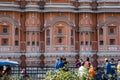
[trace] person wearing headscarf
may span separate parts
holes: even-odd
[[[120,80],[120,59],[118,60],[117,69],[117,80]]]

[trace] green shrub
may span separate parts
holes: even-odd
[[[0,80],[20,80],[20,75],[5,75],[7,74],[3,75],[1,78],[0,76]],[[28,78],[25,80],[33,80],[29,78]]]
[[[20,79],[18,75],[2,75],[4,76],[0,77],[0,80],[19,80]]]
[[[79,70],[69,71],[65,71],[61,69],[60,69],[55,72],[51,70],[46,72],[46,76],[45,80],[92,80],[90,79],[89,79],[87,75],[83,75],[82,77],[79,76],[78,71]]]

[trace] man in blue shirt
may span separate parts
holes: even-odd
[[[64,66],[63,62],[63,58],[59,58],[61,59],[58,61],[58,68],[62,68]]]
[[[56,71],[58,69],[63,67],[64,65],[62,61],[64,59],[62,58],[59,59],[58,58],[54,65],[54,71]]]
[[[57,59],[54,65],[54,70],[55,72],[58,68],[59,59]]]
[[[111,58],[111,63],[110,61],[111,67],[111,73],[113,80],[115,78],[116,72],[115,71],[116,65],[113,58]]]
[[[108,80],[108,74],[111,74],[111,65],[107,58],[105,59],[104,72],[104,77],[105,79],[103,80]]]

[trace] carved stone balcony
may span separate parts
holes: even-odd
[[[79,10],[79,7],[80,5],[78,1],[73,1],[72,4],[75,8],[75,10]]]
[[[50,34],[48,34],[47,33],[46,38],[50,38]]]
[[[100,45],[99,47],[99,51],[120,51],[120,46],[118,45]]]
[[[33,46],[27,46],[27,51],[25,52],[40,52],[39,47]]]
[[[63,37],[66,36],[62,33],[58,33],[54,36],[57,37]]]
[[[81,25],[81,28],[80,26],[78,32],[93,32],[93,30],[91,26],[93,25],[87,24],[83,25]]]
[[[38,4],[40,9],[43,10],[45,5],[45,1],[39,1]]]
[[[80,51],[92,51],[92,46],[90,45],[84,45],[82,46],[81,44],[80,49]]]
[[[0,46],[0,52],[20,52],[20,47],[18,46],[13,47],[11,46]]]
[[[0,36],[8,36],[10,34],[8,33],[1,33]]]
[[[27,4],[27,1],[23,0],[22,0],[17,3],[20,5],[20,9],[25,9]]]
[[[39,27],[26,27],[26,31],[33,31],[40,32],[40,31]]]
[[[91,4],[92,10],[97,10],[97,8],[98,4],[96,0],[94,0]]]

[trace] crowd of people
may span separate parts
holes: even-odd
[[[54,71],[55,71],[60,68],[61,68],[65,71],[68,71],[69,66],[68,65],[68,61],[67,63],[66,58],[59,58],[61,59],[57,59],[54,65]]]
[[[116,64],[113,58],[110,60],[109,61],[106,57],[104,61],[104,66],[102,67],[94,67],[92,63],[92,61],[91,63],[88,56],[84,62],[82,59],[77,60],[75,63],[76,67],[78,70],[78,72],[79,76],[84,77],[82,76],[87,76],[91,79],[96,80],[120,80],[120,59],[117,60],[117,62]],[[66,71],[70,70],[67,68],[69,68],[68,61],[67,63],[66,58],[59,58],[61,59],[57,59],[54,65],[54,71],[55,71],[60,68],[61,68],[65,71]]]
[[[7,65],[8,66],[0,66],[0,79],[1,80],[1,78],[5,77],[4,78],[4,80],[8,79],[7,78],[6,76],[9,76],[11,73],[11,66]]]
[[[88,57],[87,56],[86,61],[84,61],[81,59],[77,61],[76,62],[76,66],[78,69],[79,75],[81,76],[86,75],[94,80],[120,80],[120,60],[119,58],[116,64],[113,58],[110,60],[109,60],[106,58],[105,57],[104,66],[102,67],[93,67],[93,66]]]

